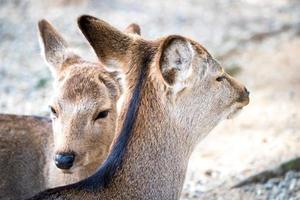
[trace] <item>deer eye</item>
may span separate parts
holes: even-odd
[[[105,111],[99,112],[99,113],[95,119],[96,120],[103,118],[106,118],[108,115],[109,111],[107,110]]]
[[[220,76],[216,78],[216,81],[220,82],[224,80],[226,78],[223,74],[223,76]]]
[[[51,106],[49,106],[51,113],[56,117],[58,117],[58,114],[56,110]]]

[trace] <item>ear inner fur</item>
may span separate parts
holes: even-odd
[[[69,48],[67,43],[57,30],[46,20],[44,19],[40,21],[39,21],[38,25],[41,38],[42,42],[42,45],[41,43],[43,53],[47,62],[50,66],[50,68],[56,78],[59,78],[60,73],[67,67],[71,65],[73,63],[77,63],[80,59],[80,57],[72,52]]]
[[[39,29],[40,33],[44,46],[44,52],[46,59],[50,64],[55,65],[55,67],[59,67],[56,65],[58,65],[62,64],[64,59],[63,55],[68,47],[67,43],[57,31],[52,26],[50,23],[43,19],[38,24]]]
[[[177,66],[170,66],[170,68],[168,69],[163,69],[163,65],[165,65],[165,61],[166,57],[165,53],[166,51],[173,42],[177,41],[181,41],[185,43],[187,43],[186,39],[184,37],[176,35],[170,35],[172,36],[168,36],[163,42],[160,48],[159,59],[158,65],[160,69],[162,76],[167,84],[171,86],[172,85],[174,85],[178,75],[178,72],[182,71],[180,70],[182,69],[175,67]],[[175,52],[179,57],[180,55],[180,53],[178,51],[178,49],[176,49]],[[182,64],[182,60],[178,60],[179,65],[180,64]]]
[[[66,48],[68,47],[67,43],[54,27],[52,27],[52,26],[47,20],[43,19],[40,21],[39,21],[38,25],[43,41],[47,44],[49,44],[49,42],[55,42]],[[45,36],[48,35],[52,37],[52,41],[48,41],[44,39],[48,37]]]

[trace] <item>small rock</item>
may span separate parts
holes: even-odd
[[[286,187],[286,180],[284,180],[280,182],[278,186],[280,189],[285,189]]]
[[[258,196],[261,196],[263,192],[261,189],[258,189],[256,192],[257,197]]]
[[[290,180],[294,178],[296,175],[297,174],[293,171],[289,171],[289,173],[288,171],[285,177],[286,180]]]
[[[292,179],[289,186],[289,190],[291,191],[295,189],[297,181],[295,180],[297,179]]]

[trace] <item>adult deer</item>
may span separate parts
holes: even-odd
[[[51,107],[53,125],[50,119],[42,117],[2,114],[0,116],[0,199],[14,199],[27,198],[40,191],[50,187],[68,184],[78,181],[92,174],[106,157],[115,132],[116,119],[117,115],[116,106],[120,93],[120,86],[115,72],[109,72],[99,63],[93,63],[83,60],[69,49],[66,42],[61,36],[46,20],[39,22],[39,29],[41,34],[45,58],[50,67],[55,79],[54,96]],[[140,32],[139,27],[132,23],[124,32],[132,35]]]
[[[249,100],[249,93],[244,86],[223,71],[222,67],[217,63],[204,47],[192,40],[178,35],[172,35],[153,41],[148,41],[138,37],[131,37],[122,33],[102,20],[89,16],[81,16],[78,22],[80,28],[94,49],[99,58],[106,64],[117,63],[126,73],[126,83],[130,95],[126,101],[128,109],[124,109],[124,116],[118,134],[114,141],[107,159],[93,176],[77,183],[45,191],[31,198],[52,200],[57,199],[112,199],[116,200],[131,199],[178,199],[181,191],[189,158],[196,144],[214,128],[220,120],[227,117],[248,104]]]

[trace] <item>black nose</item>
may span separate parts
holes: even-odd
[[[237,102],[248,104],[249,102],[249,98],[250,92],[246,89],[248,88],[244,87],[243,90],[240,91],[239,98],[238,96]]]
[[[75,157],[74,153],[60,153],[55,155],[55,164],[58,168],[63,169],[70,169],[73,165],[74,159],[75,161]]]
[[[246,87],[244,89],[246,94],[247,94],[249,97],[250,93]]]

